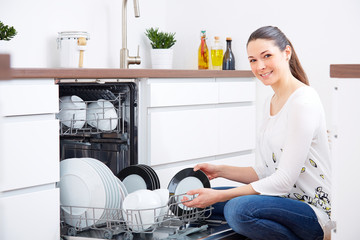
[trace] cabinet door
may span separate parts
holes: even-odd
[[[359,176],[360,162],[360,134],[360,109],[357,104],[360,100],[359,90],[360,86],[360,79],[354,78],[352,79],[335,79],[336,83],[334,90],[332,110],[333,112],[333,125],[332,134],[336,136],[332,140],[332,152],[333,156],[332,163],[332,214],[331,216],[333,221],[336,221],[336,232],[333,232],[332,239],[338,240],[349,239],[359,239],[359,210],[354,208],[351,203],[353,198],[356,202],[360,197],[359,184],[357,177]]]
[[[58,131],[59,125],[58,121],[54,119],[54,115],[50,116],[13,117],[3,118],[1,122],[0,157],[0,191],[4,191],[56,182],[59,180],[59,140]],[[46,119],[51,117],[53,119]]]
[[[150,124],[150,131],[149,136],[151,165],[155,165],[180,161],[210,156],[215,155],[217,150],[217,114],[216,109],[186,109],[184,110],[172,110],[164,112],[160,111],[152,111],[149,116]]]
[[[18,194],[6,197],[0,197],[0,240],[25,240],[29,239],[44,240],[59,240],[60,233],[59,228],[60,224],[59,205],[59,189],[54,189],[22,194]]]
[[[232,82],[218,82],[219,99],[219,103],[245,102],[250,102],[255,101],[256,85],[254,81],[234,82],[236,81]]]
[[[13,85],[0,85],[0,111],[1,115],[6,116],[28,115],[35,114],[57,113],[59,109],[58,100],[58,85],[35,85],[15,84]]]
[[[237,106],[233,106],[218,108],[218,139],[218,154],[223,154],[235,152],[242,151],[255,148],[255,123],[256,125],[255,116],[255,106]]]
[[[149,83],[150,99],[150,107],[171,106],[198,105],[199,104],[212,104],[218,102],[218,88],[217,83],[213,82],[209,82],[210,80],[206,82],[192,82],[184,83],[180,82],[164,83]]]

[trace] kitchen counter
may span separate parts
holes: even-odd
[[[84,69],[56,68],[11,68],[11,75],[13,79],[34,78],[55,78],[64,79],[68,78],[70,79],[105,78],[109,79],[116,78],[202,78],[215,77],[219,78],[240,77],[254,77],[253,73],[248,70],[234,70],[230,71],[208,70],[192,70],[146,69],[114,69],[116,68],[108,69],[96,69],[92,68]]]
[[[131,78],[207,78],[211,77],[222,78],[235,78],[254,77],[253,73],[249,70],[233,70],[229,71],[209,70],[190,70],[168,69],[129,69],[107,68],[85,68],[81,69],[77,68],[10,68],[10,55],[4,54],[0,54],[0,80],[17,79],[36,79],[47,78],[70,79],[94,79],[100,78],[104,79]]]
[[[331,64],[330,67],[330,77],[333,78],[360,78],[360,64]]]
[[[0,53],[0,80],[10,79],[9,78],[11,77],[10,64],[10,56],[8,55],[1,55]]]

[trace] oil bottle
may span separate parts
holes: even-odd
[[[219,36],[215,36],[214,39],[214,43],[211,48],[211,55],[212,69],[216,70],[220,70],[222,69],[223,57],[223,48],[220,42],[220,38]]]
[[[209,51],[206,42],[206,32],[207,31],[203,30],[201,32],[201,43],[198,50],[198,69],[208,69],[209,67]]]
[[[223,58],[223,64],[222,69],[225,70],[235,70],[235,57],[232,51],[231,46],[232,39],[229,36],[227,39],[226,37],[227,48],[226,46],[226,51]]]

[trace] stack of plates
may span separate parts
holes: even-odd
[[[208,178],[205,173],[200,170],[194,172],[193,168],[187,168],[178,172],[171,180],[168,186],[170,196],[185,194],[191,190],[203,188],[210,188],[210,182]],[[182,216],[188,214],[194,213],[194,208],[187,207],[182,204],[173,204],[170,208],[173,213],[178,216]],[[190,199],[194,197],[185,195]],[[174,198],[177,202],[179,199]]]
[[[160,182],[158,176],[154,170],[149,166],[142,164],[137,164],[139,165],[135,165],[127,167],[120,171],[117,177],[122,181],[126,188],[128,193],[131,193],[141,189],[155,190],[160,188]]]
[[[126,186],[116,177],[113,174],[107,166],[99,160],[91,158],[72,158],[60,161],[60,180],[59,184],[60,190],[60,200],[64,214],[64,221],[69,225],[83,228],[103,223],[110,218],[111,212],[104,210],[107,209],[120,209],[121,205],[127,194]]]

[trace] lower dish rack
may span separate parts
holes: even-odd
[[[86,239],[114,239],[112,238],[129,240],[133,239],[133,234],[151,234],[161,229],[169,233],[166,237],[153,239],[177,239],[170,236],[176,236],[179,230],[183,231],[192,223],[204,221],[211,216],[212,206],[203,209],[187,207],[183,205],[181,199],[186,195],[191,200],[196,196],[190,196],[183,194],[170,196],[170,197],[167,205],[156,208],[136,210],[131,210],[88,207],[70,206],[61,206],[60,216],[61,220],[61,234],[63,239],[85,239],[82,237],[86,236]],[[197,230],[201,231],[201,227]]]

